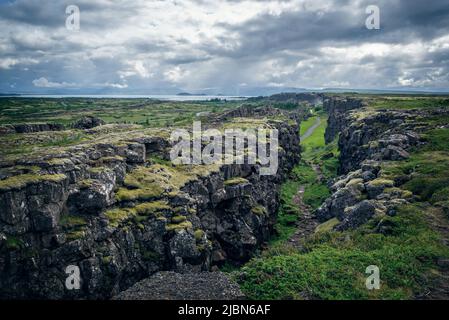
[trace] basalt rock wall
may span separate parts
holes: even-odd
[[[338,98],[328,98],[325,103],[329,114],[329,123],[326,132],[326,139],[329,143],[339,134],[338,144],[340,152],[339,160],[340,164],[339,171],[341,176],[333,181],[331,187],[332,194],[316,212],[317,218],[322,222],[338,219],[332,223],[337,230],[343,230],[357,228],[376,216],[389,215],[395,215],[398,207],[414,200],[414,195],[410,192],[399,187],[411,178],[407,175],[391,178],[385,176],[382,171],[382,165],[386,162],[406,160],[410,157],[410,149],[425,143],[422,133],[433,128],[431,123],[423,123],[420,119],[424,117],[447,117],[449,113],[447,109],[420,110],[382,110],[371,108],[367,108],[364,102]],[[382,232],[383,225],[378,225],[379,232]]]

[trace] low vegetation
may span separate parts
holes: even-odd
[[[414,293],[422,288],[422,283],[431,281],[427,277],[433,266],[435,257],[449,256],[449,250],[438,241],[440,236],[430,229],[426,221],[426,215],[431,214],[430,207],[418,205],[411,205],[401,209],[396,217],[390,217],[380,221],[375,221],[355,231],[342,233],[320,233],[308,242],[306,254],[293,251],[280,252],[278,248],[266,252],[260,257],[254,259],[241,269],[242,274],[240,283],[243,290],[251,299],[302,299],[307,298],[330,299],[404,299],[413,297]],[[365,268],[370,265],[377,265],[382,271],[382,281],[381,290],[370,291],[365,288]],[[377,232],[379,222],[388,227],[383,234]]]

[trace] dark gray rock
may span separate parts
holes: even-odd
[[[352,207],[347,208],[345,211],[342,222],[335,229],[341,231],[349,229],[354,229],[368,222],[370,218],[372,218],[375,213],[376,208],[369,200],[365,200]]]
[[[99,118],[91,116],[84,116],[73,124],[73,128],[82,129],[90,129],[105,124],[105,122]]]
[[[384,160],[391,160],[396,161],[408,159],[410,157],[409,153],[402,148],[394,145],[389,145],[388,147],[383,150],[382,155]]]
[[[24,124],[10,125],[0,126],[0,135],[15,133],[30,133],[46,131],[60,131],[64,130],[64,125],[60,124],[46,123],[31,123],[29,124]]]

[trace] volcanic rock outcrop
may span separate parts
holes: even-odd
[[[372,218],[395,214],[398,207],[414,200],[413,194],[409,191],[398,188],[411,178],[406,175],[395,177],[388,176],[382,169],[382,164],[387,162],[404,160],[410,157],[409,150],[421,144],[425,143],[421,133],[429,128],[433,124],[420,122],[421,117],[438,116],[447,117],[449,113],[448,109],[430,110],[406,110],[400,111],[369,109],[364,101],[350,98],[327,98],[324,104],[329,114],[329,123],[326,132],[326,141],[330,142],[338,136],[338,144],[340,152],[340,163],[339,172],[343,175],[333,181],[331,188],[332,194],[316,212],[317,218],[322,222],[337,218],[339,222],[335,227],[336,230],[354,229],[367,222]]]
[[[0,126],[0,135],[15,133],[29,133],[47,131],[59,131],[64,130],[64,126],[62,124],[46,123],[33,123],[31,124],[26,124],[6,125]]]
[[[230,164],[202,166],[174,165],[168,160],[171,146],[168,130],[140,129],[133,127],[106,125],[87,130],[87,134],[95,135],[95,139],[70,146],[44,150],[30,154],[28,158],[0,159],[0,298],[109,298],[139,281],[161,270],[172,270],[178,272],[199,272],[229,261],[241,262],[247,260],[251,255],[270,234],[276,217],[280,184],[299,159],[299,125],[294,116],[277,114],[275,119],[267,118],[262,110],[258,110],[259,119],[247,119],[248,124],[262,124],[279,130],[279,169],[275,175],[267,176],[259,175],[261,164]],[[80,269],[81,286],[79,290],[69,290],[66,285],[69,265]]]

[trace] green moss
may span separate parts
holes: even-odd
[[[147,216],[138,215],[134,216],[134,221],[138,224],[148,220],[148,216]]]
[[[92,187],[93,183],[93,180],[91,179],[85,179],[81,181],[78,184],[79,188],[82,189],[87,189],[91,187]]]
[[[195,236],[196,241],[201,241],[203,238],[205,234],[205,232],[204,231],[200,229],[196,229],[194,233],[194,238]]]
[[[355,186],[361,186],[359,185],[363,184],[363,179],[353,179],[349,181],[346,186],[348,187]]]
[[[65,228],[70,228],[79,227],[87,225],[87,222],[85,218],[80,216],[74,215],[64,214],[66,215],[62,215],[60,221],[60,225]]]
[[[198,177],[207,175],[218,170],[219,166],[214,165],[210,166],[171,166],[159,164],[154,164],[147,167],[142,166],[135,169],[126,176],[124,183],[125,187],[118,190],[116,197],[118,201],[149,200],[160,198],[165,194],[176,195],[183,186],[187,183],[198,179]]]
[[[267,213],[267,211],[265,207],[260,205],[258,205],[252,208],[251,209],[251,213],[259,216],[265,216]]]
[[[114,156],[110,156],[101,158],[100,161],[104,162],[105,163],[113,162],[118,161],[124,161],[124,158],[120,156],[116,156],[118,155]]]
[[[105,212],[105,215],[108,219],[111,226],[116,227],[121,223],[127,220],[128,220],[136,215],[136,211],[134,209],[130,208],[115,208],[117,209],[112,209]]]
[[[396,194],[397,195],[401,198],[405,199],[409,199],[413,197],[413,193],[411,191],[393,187],[394,188],[388,188],[384,190],[384,193],[392,194]]]
[[[181,223],[187,220],[188,219],[184,216],[180,215],[176,216],[175,216],[171,218],[172,223],[177,224]]]
[[[64,158],[55,158],[45,161],[50,165],[63,165],[70,164],[72,163],[70,159]]]
[[[171,208],[166,201],[153,201],[155,202],[150,202],[137,205],[134,209],[137,214],[143,216],[148,216],[152,215],[157,216],[161,215],[165,211],[170,210]]]
[[[394,181],[386,179],[379,178],[374,180],[373,180],[369,182],[370,185],[378,187],[383,186],[387,188],[395,186],[394,185]]]
[[[29,174],[21,174],[23,175],[14,176],[0,181],[0,190],[6,190],[19,189],[23,188],[29,184],[32,184],[44,182],[60,182],[67,178],[64,174],[43,175]]]
[[[6,245],[6,249],[14,251],[16,250],[20,250],[24,248],[24,241],[19,238],[12,236],[7,236],[6,242],[5,247]]]
[[[315,230],[315,233],[323,233],[332,231],[334,227],[338,225],[340,222],[337,218],[333,218],[317,226]]]
[[[152,188],[138,189],[134,189],[130,190],[125,188],[121,188],[117,191],[116,195],[116,199],[121,202],[121,201],[125,201],[142,200],[142,201],[155,199],[161,196],[164,190],[159,187],[155,186]]]
[[[246,184],[250,182],[246,179],[241,177],[237,177],[235,178],[229,179],[224,182],[224,185],[227,186],[234,186],[242,184]]]
[[[107,171],[111,170],[105,167],[99,166],[101,167],[93,167],[89,168],[89,172],[92,173],[97,174]]]
[[[81,239],[85,237],[85,231],[83,230],[75,230],[68,232],[66,235],[68,241],[71,241]]]
[[[166,231],[178,231],[180,230],[192,228],[192,223],[189,221],[184,221],[184,222],[177,224],[168,224],[166,227]]]
[[[356,120],[362,120],[365,118],[376,115],[379,112],[376,112],[376,111],[364,108],[360,109],[359,109],[353,112],[352,115],[355,119]]]
[[[155,155],[151,155],[147,160],[152,163],[154,164],[158,164],[166,166],[172,166],[172,164],[170,160],[166,160],[162,158]]]
[[[102,258],[102,264],[107,265],[108,265],[113,261],[113,257],[111,256],[106,256]]]

